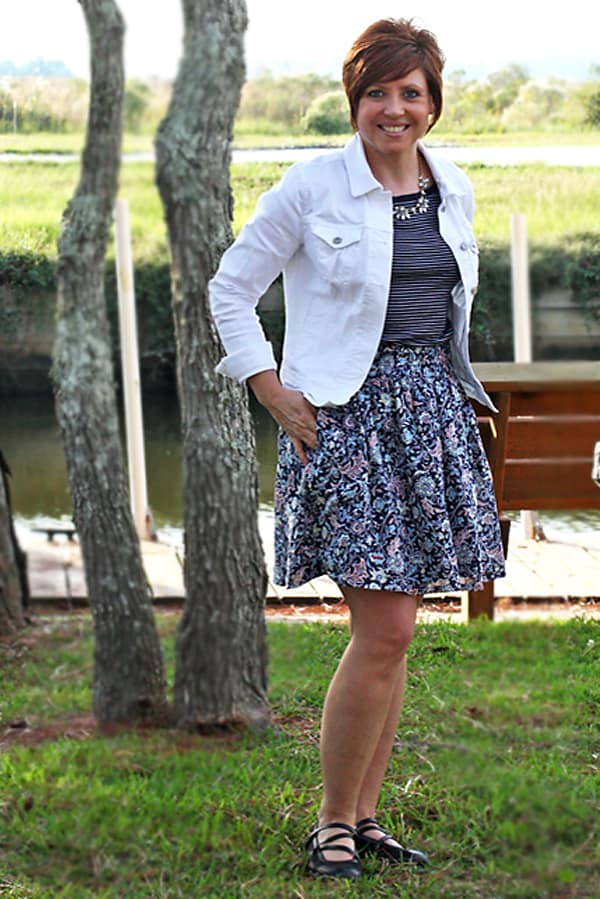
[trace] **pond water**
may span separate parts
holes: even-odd
[[[531,147],[511,146],[489,147],[433,146],[437,155],[444,157],[458,163],[476,163],[499,166],[541,162],[549,165],[566,166],[600,166],[600,146],[547,146]],[[274,149],[259,149],[233,150],[232,162],[293,162],[311,159],[317,154],[333,152],[335,148],[300,148]]]
[[[47,396],[0,398],[0,447],[12,471],[11,486],[13,509],[16,516],[27,519],[39,516],[58,517],[71,514],[72,508],[68,490],[65,464],[59,428],[55,418],[52,398]],[[143,407],[147,476],[149,501],[157,526],[181,527],[182,519],[182,479],[180,459],[180,424],[177,404],[171,394],[152,393],[144,398]],[[276,460],[276,426],[261,407],[252,411],[256,423],[257,451],[259,461],[260,503],[266,507],[272,506],[274,476]]]
[[[486,165],[512,165],[530,163],[544,163],[549,165],[585,167],[592,166],[600,166],[600,146],[501,146],[497,147],[477,146],[466,147],[454,146],[432,145],[439,155],[458,163],[478,163]],[[317,155],[334,151],[339,148],[307,147],[298,148],[272,148],[238,149],[234,150],[232,156],[233,163],[244,162],[293,162],[311,159]],[[80,158],[78,154],[37,153],[22,154],[6,152],[0,154],[0,162],[17,164],[21,162],[67,163],[76,161]],[[150,152],[124,153],[122,162],[154,162],[154,154]]]
[[[65,465],[59,429],[55,418],[52,398],[48,396],[0,398],[0,447],[12,471],[11,488],[14,515],[25,522],[38,516],[55,518],[71,515],[72,509],[68,491]],[[177,531],[182,527],[182,480],[180,458],[180,425],[177,404],[171,394],[152,393],[144,397],[143,407],[149,503],[157,526],[166,532]],[[276,426],[264,410],[253,403],[252,410],[256,433],[261,511],[267,515],[272,509],[276,454]],[[540,522],[549,535],[552,531],[583,533],[600,530],[600,511],[540,512]]]

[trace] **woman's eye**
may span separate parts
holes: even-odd
[[[383,91],[380,89],[372,89],[367,91],[367,96],[373,98],[379,98],[383,96]]]
[[[407,89],[405,92],[405,97],[408,99],[415,99],[419,96],[419,92],[415,89]]]

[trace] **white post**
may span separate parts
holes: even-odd
[[[528,251],[526,215],[514,212],[511,216],[511,248],[512,282],[513,329],[514,362],[532,362],[532,350]]]
[[[511,245],[513,336],[514,358],[515,362],[531,363],[532,358],[531,310],[530,301],[528,251],[526,216],[519,213],[512,213],[511,218]],[[533,539],[535,533],[536,517],[533,511],[522,511],[521,520],[525,539]]]
[[[117,199],[115,207],[115,232],[121,355],[130,492],[134,520],[138,537],[143,540],[150,539],[150,515],[147,494],[139,362],[134,285],[128,205],[126,199]]]

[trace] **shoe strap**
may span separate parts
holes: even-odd
[[[356,833],[355,828],[342,822],[331,822],[314,828],[310,833],[306,842],[307,847],[314,842],[315,848],[332,850],[337,849],[346,851],[354,856],[354,851],[352,848],[336,842],[345,836],[344,834],[334,833],[322,840],[318,839],[318,835],[324,830],[334,828],[347,832],[350,836],[355,837]]]
[[[388,839],[396,839],[391,835],[372,817],[366,817],[356,823],[356,833],[361,837],[365,831],[374,829],[378,830],[382,835],[379,840],[380,843]]]

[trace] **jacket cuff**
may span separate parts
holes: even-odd
[[[215,368],[216,373],[231,377],[240,382],[244,382],[253,375],[266,370],[277,370],[277,365],[274,355],[272,346],[270,342],[265,342],[261,347],[250,352],[246,349],[223,357]]]

